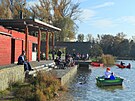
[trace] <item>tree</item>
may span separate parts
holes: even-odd
[[[102,55],[103,54],[103,50],[102,49],[98,44],[95,44],[91,47],[90,52],[90,56],[93,57],[97,57]]]
[[[55,36],[56,41],[64,41],[68,38],[71,39],[75,37],[75,34],[78,26],[76,26],[75,21],[79,19],[79,16],[78,16],[80,13],[81,12],[79,8],[79,3],[72,3],[72,0],[38,0],[40,1],[40,5],[37,5],[37,4],[31,7],[31,10],[33,14],[33,17],[39,19],[43,21],[48,22],[48,20],[51,20],[53,25],[62,29],[59,33],[60,34],[54,34],[57,36]]]
[[[104,53],[105,54],[111,54],[112,52],[112,48],[114,41],[114,37],[111,35],[102,35],[101,38],[100,42],[100,46],[101,46]]]
[[[9,0],[0,0],[0,18],[7,19],[8,18],[12,18],[11,13],[10,4]]]
[[[26,7],[26,0],[0,0],[0,10],[1,8],[0,13],[0,18],[9,19],[9,18],[12,19],[10,18],[16,19],[20,19],[20,17],[23,17],[25,19],[26,18],[30,18],[31,15],[30,12]]]
[[[119,56],[122,57],[128,57],[129,55],[129,47],[130,49],[129,40],[127,39],[125,39],[119,43]]]
[[[92,34],[87,34],[86,36],[86,40],[87,42],[91,42],[91,44],[93,39]]]
[[[51,11],[51,2],[48,0],[39,0],[40,4],[36,4],[30,7],[30,9],[32,13],[32,18],[35,18],[45,22],[50,23],[49,21],[52,20]]]
[[[132,39],[134,43],[135,41],[135,36],[132,36]]]
[[[122,31],[121,33],[119,33],[116,35],[117,39],[118,37],[121,42],[124,38],[125,38],[126,34],[125,35]]]
[[[78,34],[78,42],[83,42],[84,40],[84,34]]]
[[[130,52],[130,56],[135,58],[135,44],[134,42],[131,46]]]

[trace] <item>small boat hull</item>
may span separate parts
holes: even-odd
[[[101,63],[95,62],[91,62],[91,65],[94,66],[99,67],[104,65]]]
[[[98,87],[99,86],[111,86],[122,85],[122,83],[124,79],[119,77],[115,77],[117,78],[114,80],[105,80],[104,77],[97,77],[96,79]]]
[[[115,65],[118,66],[120,68],[129,68],[130,69],[132,67],[128,65],[126,66],[118,64]]]

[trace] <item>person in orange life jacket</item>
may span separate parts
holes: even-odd
[[[24,63],[24,71],[29,70],[29,71],[34,69],[31,68],[31,67],[30,63],[26,61],[25,60],[25,51],[22,51],[22,53],[18,58],[18,65],[23,65]]]
[[[110,78],[110,80],[115,80],[115,77],[112,71]]]
[[[110,79],[111,73],[110,68],[108,67],[105,72],[105,79],[108,80]]]

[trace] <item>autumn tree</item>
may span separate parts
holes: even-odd
[[[0,18],[7,19],[11,19],[11,18],[16,19],[25,18],[23,19],[27,18],[30,18],[31,14],[29,10],[29,9],[26,8],[26,0],[0,0],[0,10],[1,8],[0,13]]]
[[[12,18],[12,15],[10,1],[8,0],[0,0],[0,18],[3,19]]]
[[[69,39],[73,39],[75,36],[76,31],[77,27],[75,23],[76,20],[78,20],[78,16],[80,13],[81,12],[79,8],[79,3],[72,3],[72,0],[38,0],[40,1],[40,5],[36,4],[35,5],[31,7],[31,10],[33,14],[32,16],[35,18],[39,19],[43,21],[48,22],[51,24],[53,24],[53,25],[62,29],[62,32],[61,30],[58,34],[54,34],[56,35],[55,37],[56,41],[64,41],[68,38]],[[51,23],[50,22],[51,20]]]

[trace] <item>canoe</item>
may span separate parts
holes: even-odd
[[[102,76],[103,77],[97,77],[96,79],[98,87],[99,86],[111,86],[122,85],[122,83],[124,79],[120,77],[114,77],[117,79],[113,80],[104,80],[106,79]]]
[[[128,65],[126,66],[118,64],[115,65],[118,66],[120,68],[129,68],[130,69],[132,67]]]
[[[93,66],[98,66],[96,67],[103,66],[103,63],[93,62],[91,62],[92,67]]]

